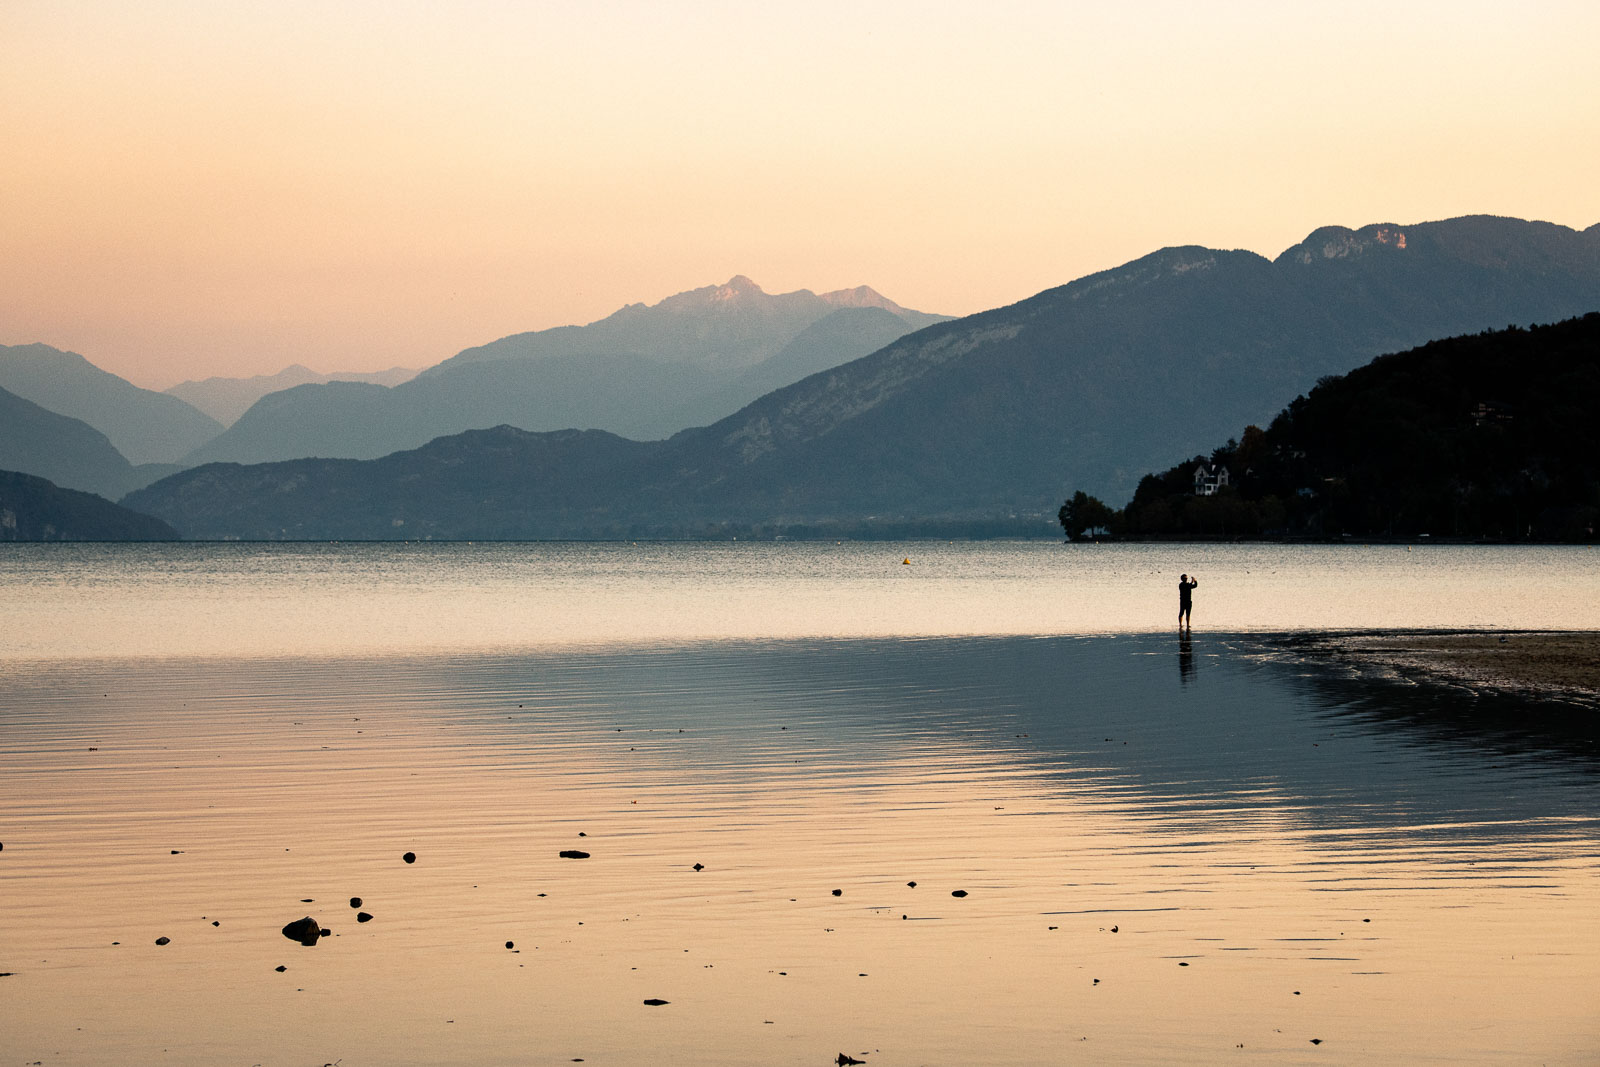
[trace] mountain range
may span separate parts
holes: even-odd
[[[142,388],[97,367],[81,355],[42,344],[0,346],[0,387],[49,411],[83,421],[105,435],[126,460],[133,464],[174,463],[223,431],[220,423],[176,397]]]
[[[274,374],[237,378],[213,376],[200,380],[189,380],[164,390],[213,418],[224,427],[231,425],[263,396],[301,385],[343,381],[392,386],[408,381],[418,373],[415,369],[399,367],[372,373],[352,372],[319,373],[299,364],[294,364]]]
[[[422,445],[435,437],[505,423],[531,430],[596,428],[639,439],[654,439],[728,415],[772,388],[867,354],[914,329],[944,321],[945,317],[908,310],[866,287],[819,294],[807,290],[769,295],[747,277],[736,276],[726,284],[682,292],[655,305],[631,304],[597,322],[515,335],[465,350],[393,388],[347,382],[302,385],[262,397],[226,431],[186,455],[186,466],[216,461],[254,462],[310,456],[370,459]]]
[[[189,536],[263,538],[573,537],[707,534],[736,527],[868,528],[877,524],[1035,518],[1045,533],[1068,486],[1126,501],[1141,475],[1270,415],[1321,378],[1430,340],[1515,323],[1553,322],[1600,308],[1600,226],[1584,230],[1486,215],[1426,223],[1321,228],[1277,257],[1191,246],[1168,248],[1005,307],[921,328],[860,358],[775,390],[710,425],[644,443],[597,431],[530,432],[510,426],[443,437],[419,448],[368,461],[301,460],[248,466],[213,464],[176,474],[130,496],[124,503],[165,519]],[[515,361],[463,353],[460,363],[498,369]],[[392,392],[446,377],[444,367]]]
[[[141,480],[139,473],[100,431],[80,420],[55,413],[9,391],[0,388],[0,470],[21,471],[41,477],[61,486],[94,493],[114,499],[180,468],[162,465]]]

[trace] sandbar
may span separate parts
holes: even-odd
[[[1600,631],[1378,631],[1295,637],[1285,642],[1296,651],[1316,659],[1329,659],[1361,673],[1397,674],[1416,679],[1571,701],[1600,706]]]

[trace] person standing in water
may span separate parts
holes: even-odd
[[[1186,574],[1181,574],[1179,588],[1179,615],[1178,619],[1180,630],[1190,623],[1190,619],[1192,608],[1192,591],[1198,584],[1197,579],[1192,579]]]

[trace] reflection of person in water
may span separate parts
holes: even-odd
[[[1189,632],[1185,630],[1180,630],[1179,637],[1179,650],[1178,661],[1181,683],[1188,684],[1193,678],[1195,671],[1192,642]]]
[[[1198,584],[1197,579],[1192,579],[1186,574],[1181,574],[1179,588],[1179,615],[1178,619],[1180,630],[1189,624],[1192,607],[1192,591]]]

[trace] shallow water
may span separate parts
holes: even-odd
[[[1268,651],[1252,633],[1200,632],[1187,644],[1149,624],[1095,630],[1090,617],[1132,618],[1146,594],[1126,589],[1142,566],[1162,578],[1180,550],[1124,551],[1111,576],[1028,546],[840,546],[838,571],[820,546],[688,546],[644,546],[667,562],[642,565],[627,546],[404,547],[388,556],[367,546],[166,546],[164,554],[11,555],[0,588],[61,625],[54,635],[7,633],[0,689],[0,964],[6,1050],[23,1063],[827,1063],[843,1050],[871,1063],[1268,1062],[1587,1062],[1600,1028],[1600,808],[1591,749],[1517,725],[1490,729],[1473,697],[1339,682]],[[1366,627],[1434,598],[1485,606],[1504,588],[1547,591],[1505,609],[1518,626],[1573,627],[1584,595],[1582,550],[1498,560],[1439,548],[1431,575],[1390,548],[1325,587],[1391,591],[1333,611]],[[1296,577],[1237,591],[1241,576],[1325,569],[1343,548],[1284,558],[1189,548],[1183,564],[1203,579],[1196,611],[1259,617],[1300,602]],[[284,939],[278,927],[310,913],[334,934],[310,949]],[[521,627],[495,626],[474,646],[479,611],[502,598]],[[396,620],[383,608],[401,603],[431,625]]]
[[[1590,628],[1600,589],[1600,552],[1593,547],[1124,545],[1027,543],[779,544],[737,543],[0,545],[0,598],[29,625],[0,632],[0,658],[409,652],[784,638],[1163,632],[1174,625],[1178,573],[1197,574],[1195,622],[1211,632],[1391,627]]]

